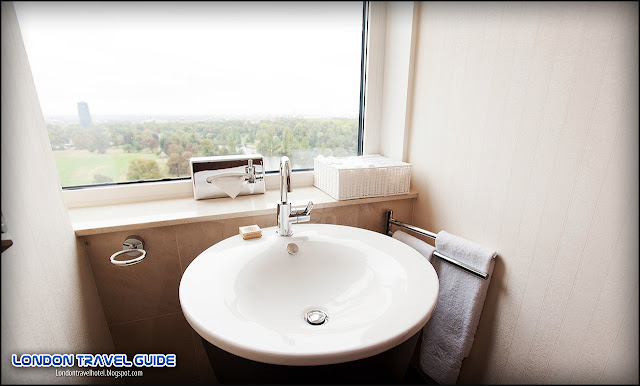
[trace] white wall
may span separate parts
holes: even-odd
[[[390,2],[387,6],[387,13],[384,70],[382,97],[380,153],[385,156],[397,160],[404,160],[406,154],[404,146],[407,123],[407,107],[411,101],[408,95],[412,60],[411,56],[411,48],[413,29],[414,2]]]
[[[84,247],[75,237],[62,197],[61,189],[37,96],[12,3],[2,1],[2,43],[1,148],[2,194],[1,209],[14,244],[1,254],[2,376],[2,383],[89,383],[106,381],[98,377],[56,377],[53,368],[14,368],[11,364],[11,354],[36,353],[97,353],[113,351],[113,345]]]
[[[408,153],[409,119],[411,113],[412,93],[414,41],[417,28],[417,3],[409,1],[399,2],[371,2],[370,7],[367,60],[365,108],[364,154],[379,154],[397,160],[405,161]]]
[[[458,383],[638,383],[638,3],[592,2],[445,2],[420,4],[408,162],[413,164],[411,186],[420,192],[414,208],[413,224],[436,232],[443,229],[496,249],[499,255],[472,353],[464,362]]]

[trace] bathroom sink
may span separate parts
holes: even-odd
[[[191,327],[205,340],[218,348],[242,358],[269,364],[295,366],[310,366],[334,364],[366,358],[393,348],[415,335],[429,319],[436,304],[439,284],[436,272],[424,257],[406,244],[382,234],[354,227],[323,224],[295,224],[293,237],[277,236],[275,227],[263,229],[263,237],[245,240],[239,235],[223,240],[204,251],[188,266],[181,280],[179,294],[182,310]]]

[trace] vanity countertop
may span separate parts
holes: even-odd
[[[276,214],[276,203],[279,199],[280,191],[276,190],[267,190],[264,194],[239,196],[234,199],[229,197],[203,200],[195,200],[192,196],[179,198],[157,200],[142,202],[73,208],[68,211],[76,236],[84,236],[109,232],[166,226],[250,216]],[[411,190],[408,194],[337,201],[317,187],[309,186],[294,188],[288,196],[293,205],[306,205],[309,200],[313,201],[315,208],[326,208],[339,206],[363,204],[386,201],[417,198],[418,193]]]

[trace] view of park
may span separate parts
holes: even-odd
[[[57,120],[47,120],[47,128],[62,186],[71,186],[130,181],[147,180],[190,176],[189,161],[190,157],[258,153],[265,157],[266,170],[277,170],[280,156],[287,155],[291,160],[294,168],[313,168],[313,157],[320,155],[347,156],[357,154],[358,119],[354,118],[271,118],[255,120],[203,119],[177,119],[107,120],[95,121],[89,126]]]
[[[15,2],[15,7],[21,33],[61,182],[62,187],[190,177],[189,160],[193,157],[257,153],[264,156],[266,171],[278,171],[280,156],[288,155],[294,169],[313,168],[313,158],[319,155],[348,156],[357,154],[358,120],[361,103],[365,2],[349,2],[138,2]]]

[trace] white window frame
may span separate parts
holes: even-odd
[[[176,198],[193,197],[192,182],[191,178],[183,180],[137,183],[121,185],[111,185],[99,187],[89,187],[62,191],[64,200],[68,209],[83,207],[118,204]],[[313,171],[299,171],[292,173],[291,178],[292,187],[313,186]],[[267,190],[279,189],[279,174],[275,173],[265,174],[265,186]]]
[[[371,2],[370,6],[366,81],[364,154],[378,154],[400,161],[408,162],[408,143],[410,138],[414,76],[414,69],[420,2]]]
[[[364,82],[365,96],[363,146],[363,154],[381,154],[390,158],[406,161],[410,129],[411,99],[413,88],[413,67],[419,2],[375,2],[368,2],[368,17],[366,29],[366,57]],[[182,180],[83,188],[70,190],[63,189],[63,197],[68,208],[83,207],[187,197],[193,196],[191,179]],[[313,171],[299,171],[291,174],[292,187],[313,186]],[[266,190],[279,189],[278,173],[265,174]]]

